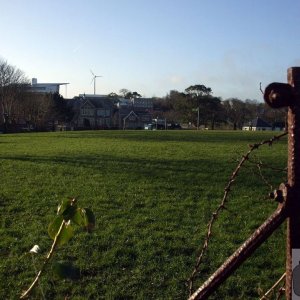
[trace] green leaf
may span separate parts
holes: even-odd
[[[57,210],[57,214],[61,215],[65,213],[65,212],[71,208],[75,208],[76,210],[77,206],[76,201],[75,199],[66,199],[62,201],[60,205],[59,205]]]
[[[48,229],[48,233],[51,238],[54,239],[59,230],[60,226],[63,221],[64,220],[62,216],[58,216],[49,224]]]
[[[92,211],[88,208],[78,208],[76,212],[73,216],[71,220],[78,225],[86,228],[88,232],[90,232],[94,229],[95,225],[95,217]]]
[[[75,206],[71,206],[69,207],[64,211],[62,215],[65,221],[68,221],[73,218],[73,217],[77,210],[77,207]]]
[[[71,221],[80,226],[84,227],[85,225],[85,214],[82,210],[81,208],[77,208],[77,209],[74,215],[72,216]]]
[[[55,275],[59,277],[61,279],[67,279],[76,280],[80,278],[80,269],[72,265],[72,263],[63,261],[57,261],[59,262],[54,262],[52,266],[52,269]]]
[[[63,227],[58,237],[58,245],[62,245],[66,243],[71,239],[74,234],[73,228],[70,223],[71,222],[64,222],[64,220],[63,216],[57,216],[50,224],[48,227],[48,233],[50,237],[54,240],[59,231],[60,228],[62,224],[63,221],[64,223]]]
[[[95,225],[95,216],[93,212],[88,208],[84,208],[81,210],[85,212],[85,228],[86,228],[88,232],[90,232],[94,229]]]

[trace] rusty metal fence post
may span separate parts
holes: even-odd
[[[293,67],[288,69],[287,76],[288,84],[280,83],[273,83],[268,86],[265,91],[264,98],[269,105],[274,108],[288,107],[287,125],[288,135],[288,189],[286,202],[287,206],[287,235],[286,258],[286,299],[288,300],[292,299],[292,271],[293,251],[300,251],[300,67]]]
[[[258,247],[279,227],[286,218],[285,209],[285,205],[280,204],[277,210],[255,231],[234,253],[216,270],[214,274],[209,277],[203,284],[203,285],[194,292],[188,300],[206,299],[232,274],[247,258],[251,256]]]
[[[287,227],[287,242],[286,265],[286,297],[288,300],[292,299],[292,250],[299,249],[300,252],[300,96],[300,67],[296,68],[290,68],[288,71],[288,83],[293,89],[290,104],[288,110],[288,180],[289,190],[288,194],[289,208],[289,215]]]
[[[287,184],[281,184],[279,189],[283,196],[283,201],[278,208],[254,233],[232,256],[228,258],[212,276],[199,288],[192,294],[189,300],[200,299],[206,299],[215,291],[217,287],[229,277],[272,233],[287,217],[288,223],[287,222],[286,282],[286,299],[291,300],[293,291],[292,272],[293,251],[298,250],[300,256],[300,67],[293,67],[288,69],[288,83],[273,83],[267,86],[265,90],[264,97],[265,102],[274,109],[279,108],[288,107],[288,177]]]

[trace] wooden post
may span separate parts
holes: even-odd
[[[287,242],[286,265],[286,300],[292,300],[292,259],[293,261],[292,253],[296,251],[300,251],[300,96],[300,67],[288,68],[288,84],[293,87],[293,100],[288,109],[288,179],[289,191],[287,197],[287,201],[289,209],[289,216],[287,226]]]

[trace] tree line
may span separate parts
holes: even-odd
[[[158,117],[166,119],[169,123],[185,123],[197,128],[203,127],[213,129],[217,128],[230,129],[241,129],[243,125],[248,123],[256,117],[260,117],[271,124],[278,122],[285,123],[286,113],[285,109],[275,110],[268,107],[263,103],[249,99],[243,100],[236,98],[222,99],[213,95],[212,89],[202,84],[188,86],[184,91],[171,90],[165,97],[152,97],[154,106],[153,117]],[[74,113],[71,106],[67,106],[67,102],[60,94],[46,94],[30,92],[30,82],[23,71],[9,64],[5,61],[0,59],[0,108],[1,118],[0,125],[4,132],[14,127],[14,124],[19,124],[23,122],[24,127],[32,126],[36,130],[47,130],[54,126],[54,122],[70,122]],[[117,103],[119,98],[125,98],[130,99],[142,96],[137,92],[132,92],[127,89],[121,89],[118,94],[113,92],[107,96],[112,98],[114,103]]]
[[[176,90],[171,90],[164,98],[154,98],[154,109],[160,112],[162,116],[171,122],[187,123],[194,127],[201,127],[213,129],[218,128],[237,130],[242,128],[244,124],[249,124],[254,118],[259,117],[272,125],[276,123],[285,123],[286,115],[286,109],[272,109],[263,103],[256,100],[232,98],[223,100],[219,97],[212,96],[212,89],[203,85],[193,85],[180,92]]]
[[[7,63],[7,61],[0,59],[0,112],[1,116],[0,123],[1,130],[4,132],[12,131],[16,131],[17,125],[21,125],[25,128],[33,128],[36,130],[47,130],[55,121],[70,120],[72,112],[68,109],[63,97],[57,93],[53,94],[49,94],[35,93],[30,91],[30,82],[23,71]]]

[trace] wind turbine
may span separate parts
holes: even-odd
[[[91,82],[91,84],[94,80],[94,96],[96,93],[96,78],[100,77],[104,77],[100,75],[101,76],[96,75],[91,71],[93,70],[90,70],[91,74],[92,72],[93,78]]]

